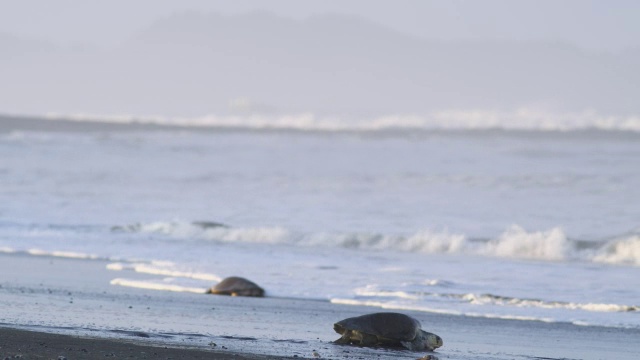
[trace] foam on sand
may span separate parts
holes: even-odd
[[[116,278],[111,280],[110,284],[113,285],[143,289],[154,290],[166,291],[179,292],[185,292],[198,293],[202,294],[206,293],[207,288],[190,287],[159,281],[148,281],[136,280],[120,278]]]
[[[145,274],[157,275],[173,277],[218,282],[222,280],[222,278],[216,275],[212,274],[196,272],[188,272],[176,270],[172,263],[154,261],[150,263],[111,263],[107,265],[107,270],[120,271],[127,270]]]

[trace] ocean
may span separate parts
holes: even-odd
[[[125,117],[53,116],[36,120],[42,127],[7,126],[8,117],[0,118],[0,252],[109,261],[112,286],[201,293],[227,276],[245,276],[265,288],[268,296],[370,306],[372,311],[397,310],[640,329],[640,119],[601,117],[589,113],[558,116],[522,113],[506,114],[446,113],[430,117],[389,117],[358,121],[302,115],[272,117],[240,116],[221,118],[174,119]]]

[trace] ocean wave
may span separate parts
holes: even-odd
[[[167,222],[157,221],[159,222],[141,223],[137,223],[121,226],[114,226],[110,229],[115,232],[128,232],[155,233],[186,240],[191,239],[204,239],[213,240],[221,242],[243,242],[277,244],[290,242],[293,239],[290,232],[283,228],[277,227],[239,228],[233,228],[222,225],[220,226],[207,226],[208,222],[199,222],[171,221]]]
[[[212,241],[224,243],[250,243],[303,246],[319,246],[378,251],[395,251],[432,254],[457,254],[550,261],[582,261],[611,264],[640,266],[640,236],[635,233],[599,241],[582,241],[568,238],[562,229],[558,227],[541,231],[528,231],[517,225],[512,225],[495,238],[485,239],[468,238],[466,235],[440,231],[423,230],[407,236],[372,233],[306,233],[296,232],[280,227],[232,228],[224,225],[214,226],[208,225],[219,223],[200,222],[171,221],[167,222],[140,223],[113,227],[112,231],[155,233],[183,241]]]
[[[640,235],[630,235],[607,243],[594,255],[593,259],[598,262],[614,264],[630,264],[640,266]]]
[[[423,115],[412,115],[396,114],[359,118],[348,116],[321,116],[310,113],[271,115],[210,115],[195,117],[175,117],[123,115],[59,114],[47,114],[44,119],[53,120],[64,120],[80,122],[91,122],[179,127],[260,130],[288,130],[318,132],[369,132],[431,130],[479,130],[550,131],[560,132],[594,130],[640,132],[640,116],[623,116],[599,114],[593,111],[559,113],[523,108],[511,111],[465,110],[451,110],[435,112]]]
[[[567,238],[562,229],[556,227],[546,231],[528,232],[520,226],[511,226],[497,238],[492,239],[478,247],[477,251],[482,254],[503,257],[510,257],[530,259],[561,260],[569,259],[576,256],[572,242]]]
[[[553,309],[582,310],[596,312],[623,312],[640,311],[640,306],[602,303],[583,303],[556,301],[548,301],[537,299],[525,299],[489,294],[474,294],[473,293],[460,295],[456,294],[437,294],[440,296],[455,297],[472,304],[483,305],[488,304],[504,306],[531,307]]]
[[[413,291],[381,290],[374,286],[365,287],[354,290],[355,300],[360,301],[379,301],[382,299],[411,300],[411,303],[424,303],[424,300],[445,299],[457,301],[474,305],[493,305],[507,307],[519,307],[553,309],[578,310],[593,312],[633,312],[640,311],[640,306],[619,304],[603,303],[584,303],[560,301],[553,301],[538,299],[528,299],[490,294],[462,293],[449,293]]]

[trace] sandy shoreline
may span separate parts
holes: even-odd
[[[125,339],[109,339],[57,334],[35,331],[31,331],[0,327],[0,358],[45,359],[92,359],[115,358],[154,359],[237,359],[242,360],[281,359],[277,357],[254,354],[242,354],[230,352],[212,347],[210,350],[195,349],[191,348],[169,347],[161,345],[145,345]]]
[[[95,358],[102,358],[109,352],[118,353],[120,357],[144,358],[142,352],[149,357],[194,359],[203,356],[210,358],[269,359],[274,358],[311,358],[314,349],[324,358],[341,359],[416,359],[426,354],[399,350],[373,349],[340,346],[330,343],[338,337],[332,330],[333,323],[344,318],[383,310],[373,307],[343,305],[320,301],[273,298],[255,299],[139,289],[110,285],[110,279],[123,276],[144,278],[149,275],[108,271],[106,260],[87,260],[12,253],[0,255],[0,306],[3,310],[0,319],[1,358],[29,353],[30,358]],[[407,311],[422,322],[424,328],[441,336],[445,345],[432,354],[442,359],[636,359],[640,349],[640,330],[581,326],[563,323],[493,319]],[[11,329],[36,330],[31,332]],[[50,344],[45,349],[40,343]]]

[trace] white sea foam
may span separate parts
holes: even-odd
[[[455,315],[462,315],[464,314],[458,311],[420,306],[415,306],[399,305],[391,303],[381,301],[367,300],[361,300],[342,298],[332,298],[330,301],[331,303],[348,305],[367,306],[385,309],[390,310],[400,310],[419,311],[435,313]]]
[[[636,235],[631,235],[631,236],[624,238],[613,240],[608,243],[602,248],[598,252],[593,259],[598,262],[617,264],[640,265],[640,236]]]
[[[571,258],[571,244],[564,233],[560,228],[556,228],[546,231],[528,232],[521,227],[513,225],[497,238],[491,240],[486,244],[480,248],[478,252],[488,255],[506,257],[552,260],[563,260]]]
[[[189,272],[176,270],[172,263],[151,262],[153,263],[111,263],[107,265],[107,269],[115,271],[122,271],[126,270],[148,274],[192,279],[218,282],[222,280],[222,278],[216,275],[212,274],[197,272]]]
[[[412,294],[408,292],[404,291],[378,291],[372,290],[368,288],[360,288],[353,291],[359,296],[363,296],[383,298],[387,297],[404,299],[413,300],[418,300],[421,296],[417,294]]]
[[[39,249],[27,249],[26,253],[37,256],[47,256],[68,258],[81,259],[99,259],[100,257],[96,255],[70,251],[50,251]]]
[[[117,278],[110,281],[110,285],[115,285],[128,287],[132,287],[142,289],[178,292],[187,292],[198,293],[202,294],[206,292],[207,288],[190,287],[174,284],[164,281],[154,281],[146,280],[148,281],[126,279],[122,278]]]
[[[35,248],[23,250],[18,250],[14,248],[8,247],[0,247],[0,253],[11,254],[16,254],[18,253],[27,254],[35,256],[45,256],[66,258],[77,259],[87,259],[91,260],[100,259],[100,257],[96,255],[91,254],[87,254],[79,252],[69,251],[51,251]]]
[[[507,315],[491,313],[481,313],[466,311],[459,311],[447,309],[415,305],[411,305],[376,301],[335,298],[330,300],[333,303],[338,304],[375,307],[387,310],[396,310],[415,311],[453,315],[463,315],[472,317],[493,318],[509,320],[537,321],[554,322],[556,321],[554,319],[543,317],[524,316],[516,315]]]
[[[227,243],[247,243],[276,244],[302,246],[317,246],[384,251],[416,252],[428,254],[458,254],[551,261],[583,261],[627,265],[640,265],[640,239],[637,235],[601,242],[592,242],[589,247],[580,246],[577,241],[569,239],[561,228],[557,227],[541,231],[528,231],[517,225],[512,225],[501,234],[491,239],[468,239],[465,235],[441,231],[423,230],[407,236],[370,233],[306,233],[294,232],[282,227],[235,228],[221,226],[209,227],[190,222],[179,221],[141,223],[113,228],[120,230],[133,232],[156,233],[185,241],[211,241]]]
[[[586,303],[559,301],[550,301],[539,299],[524,299],[513,297],[488,294],[435,292],[427,292],[423,291],[417,292],[391,290],[381,290],[376,285],[353,289],[356,297],[362,300],[367,298],[374,299],[411,300],[410,304],[421,303],[425,300],[431,301],[439,299],[447,299],[477,305],[492,305],[508,307],[519,307],[553,309],[580,310],[594,312],[623,312],[640,311],[640,306],[619,304],[599,303]],[[397,300],[392,303],[398,304]]]
[[[620,312],[639,311],[640,307],[631,305],[611,304],[587,303],[566,302],[556,301],[547,301],[536,299],[522,299],[510,297],[499,296],[488,294],[466,294],[462,295],[452,295],[458,297],[472,304],[484,305],[488,304],[504,306],[529,307],[534,307],[550,309],[557,309],[580,310],[596,312]]]
[[[209,115],[189,118],[152,116],[75,114],[46,114],[47,119],[58,120],[62,119],[83,122],[106,122],[122,124],[149,124],[169,126],[219,128],[292,130],[303,131],[357,131],[372,132],[388,130],[413,130],[417,129],[430,130],[482,130],[491,129],[537,131],[570,131],[591,129],[640,132],[640,116],[622,116],[604,115],[591,111],[564,113],[556,113],[526,108],[522,108],[511,112],[482,110],[451,110],[435,112],[423,115],[407,115],[399,114],[357,119],[337,116],[319,116],[309,113],[277,115],[261,115],[227,116]]]
[[[17,252],[16,250],[10,247],[0,247],[0,253],[12,254]]]
[[[174,221],[164,222],[139,223],[114,227],[114,231],[121,231],[151,233],[156,233],[163,234],[182,239],[190,239],[197,238],[214,240],[222,242],[244,242],[267,243],[273,244],[289,242],[292,239],[291,234],[286,229],[279,227],[239,228],[230,228],[222,226],[215,227],[203,226],[197,222]]]

